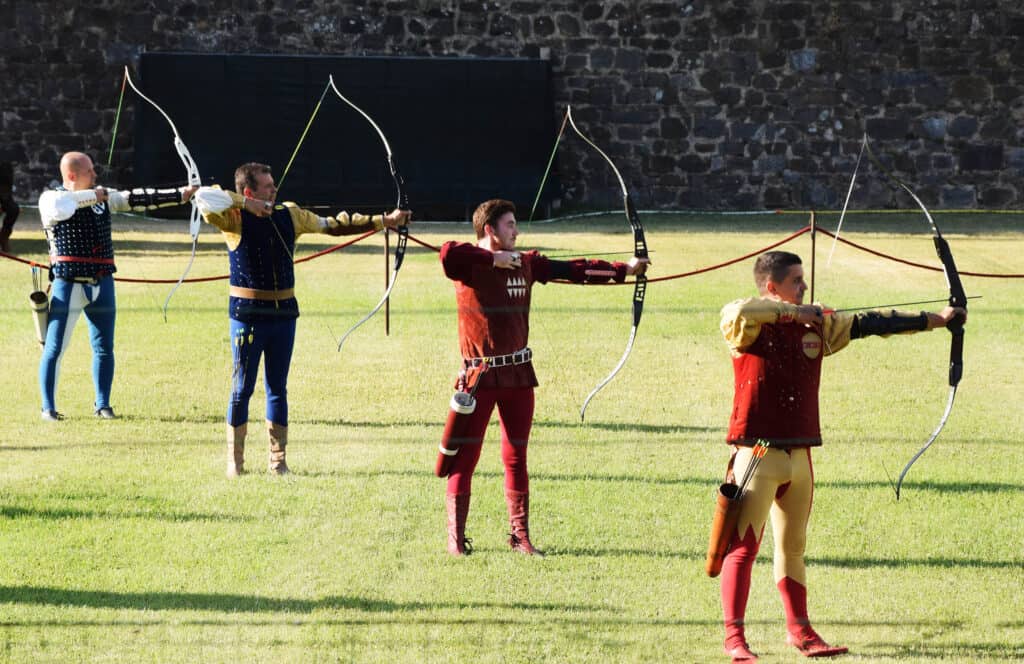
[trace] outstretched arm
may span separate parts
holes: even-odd
[[[583,258],[567,261],[560,261],[537,255],[534,261],[534,274],[537,281],[544,283],[552,279],[562,279],[578,283],[604,283],[611,281],[622,283],[626,276],[643,275],[650,264],[650,260],[646,258],[633,257],[629,263],[603,261]]]
[[[290,202],[283,203],[289,210],[295,226],[296,235],[304,233],[319,233],[335,236],[353,235],[376,229],[395,228],[408,223],[410,212],[396,209],[387,214],[369,215],[340,211],[333,216],[321,216],[302,208]]]
[[[99,186],[96,190],[99,201],[108,201],[111,211],[117,212],[134,211],[144,211],[179,205],[187,203],[198,190],[198,186],[183,186],[185,187],[163,189],[147,188],[136,188],[129,191],[109,190]]]

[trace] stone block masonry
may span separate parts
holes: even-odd
[[[616,160],[640,207],[684,209],[837,208],[841,203],[863,131],[928,204],[938,207],[1021,207],[1024,203],[1024,5],[1008,0],[818,0],[532,1],[324,0],[89,1],[17,1],[0,3],[0,160],[15,163],[16,197],[29,203],[55,176],[59,154],[71,148],[105,156],[113,124],[121,69],[147,51],[219,53],[376,55],[546,58],[552,65],[556,122],[570,103],[585,130]],[[564,207],[619,207],[618,186],[602,161],[591,158],[582,142],[567,140],[558,157]],[[910,206],[885,186],[860,188],[856,205],[865,207]],[[115,161],[119,180],[130,183],[131,132],[121,132]]]

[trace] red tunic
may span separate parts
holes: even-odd
[[[446,242],[441,248],[440,257],[446,276],[455,282],[460,350],[463,358],[468,359],[510,354],[528,347],[529,317],[532,286],[535,282],[545,283],[554,278],[565,278],[575,282],[601,283],[611,280],[622,282],[625,277],[626,264],[582,259],[567,261],[553,261],[535,251],[521,252],[521,267],[516,269],[498,269],[493,266],[494,253],[469,243]],[[534,387],[539,385],[531,362],[489,369],[484,375],[480,387]]]
[[[521,253],[521,269],[494,269],[492,252],[470,244],[449,242],[442,246],[441,259],[446,275],[455,281],[460,352],[465,359],[509,354],[527,347],[529,332],[529,315],[532,285],[537,280],[545,284],[550,277],[550,261],[535,251]],[[534,387],[539,385],[531,361],[523,364],[504,366],[489,370],[484,375],[480,387]]]
[[[733,444],[750,445],[760,439],[768,440],[776,448],[821,446],[819,415],[819,387],[823,353],[821,329],[793,322],[763,324],[754,343],[733,358],[735,381],[734,402],[726,441]]]

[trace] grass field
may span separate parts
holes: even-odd
[[[225,282],[186,284],[174,296],[166,324],[159,311],[171,286],[120,283],[113,404],[121,420],[93,419],[88,336],[81,321],[61,371],[57,405],[69,418],[58,424],[40,422],[28,267],[0,258],[0,391],[4,396],[0,472],[0,662],[534,662],[723,662],[718,582],[703,575],[703,560],[714,492],[727,460],[724,431],[731,403],[731,366],[717,327],[722,304],[752,294],[751,262],[650,287],[634,352],[622,372],[591,404],[585,426],[576,414],[584,396],[619,360],[629,333],[631,288],[548,285],[535,288],[531,337],[541,384],[530,451],[533,540],[550,555],[535,560],[508,552],[496,427],[492,427],[476,477],[468,530],[477,551],[460,561],[444,554],[443,482],[431,472],[457,362],[453,292],[431,251],[411,245],[392,299],[391,336],[383,335],[383,313],[355,333],[338,354],[335,339],[370,309],[383,291],[382,239],[378,237],[297,267],[301,315],[290,384],[290,476],[276,479],[258,471],[231,482],[224,478],[224,423],[230,369]],[[851,646],[850,662],[995,662],[1024,660],[1024,533],[1021,526],[1024,357],[1024,280],[963,278],[972,300],[960,393],[945,431],[909,474],[898,503],[888,482],[935,428],[945,406],[948,333],[860,341],[825,363],[821,400],[825,446],[815,453],[818,486],[808,545],[810,615],[826,639]],[[804,216],[645,216],[654,265],[650,277],[688,271],[751,252],[802,227]],[[946,297],[943,275],[891,263],[840,245],[826,268],[829,242],[819,238],[816,299],[839,308]],[[962,271],[1024,273],[1024,218],[939,217]],[[178,278],[188,258],[183,223],[127,219],[114,226],[120,277]],[[615,251],[632,246],[622,215],[522,226],[521,244],[555,254]],[[753,579],[747,635],[765,663],[802,660],[784,641],[783,612],[771,579],[769,531]],[[843,236],[912,260],[937,264],[926,224],[916,216],[847,217]],[[254,399],[246,465],[261,470],[267,457],[261,388]],[[222,274],[228,269],[222,241],[207,230],[191,276]],[[16,228],[13,248],[23,257],[46,260],[37,220],[30,209]],[[468,226],[420,225],[412,233],[433,244],[470,235]],[[298,255],[330,246],[319,238],[303,238]],[[811,242],[806,234],[785,247],[808,257]],[[818,216],[824,228],[834,228],[835,216]]]

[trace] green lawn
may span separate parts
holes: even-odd
[[[496,427],[492,427],[476,477],[468,530],[477,551],[458,561],[445,554],[443,483],[431,473],[458,359],[453,291],[432,252],[412,244],[392,299],[391,336],[384,337],[383,311],[335,351],[337,337],[369,311],[383,292],[382,238],[378,237],[296,267],[302,316],[291,374],[290,477],[253,473],[231,482],[224,478],[224,419],[230,371],[225,282],[186,284],[175,295],[165,324],[160,309],[171,285],[118,284],[116,422],[93,419],[88,337],[81,321],[61,371],[57,405],[69,418],[58,424],[40,422],[28,267],[0,258],[0,388],[5,404],[0,466],[0,661],[25,662],[468,662],[723,662],[718,583],[702,573],[713,495],[729,451],[722,442],[732,397],[730,360],[718,330],[718,310],[728,301],[753,294],[750,260],[699,276],[651,284],[635,348],[621,374],[592,401],[583,426],[577,412],[584,396],[619,361],[629,333],[631,287],[538,286],[534,291],[531,343],[541,384],[530,451],[533,541],[550,555],[535,560],[508,552]],[[1020,514],[1024,485],[1018,462],[1024,433],[1023,280],[963,278],[972,300],[960,393],[945,431],[911,470],[898,503],[889,482],[934,429],[945,407],[948,333],[858,341],[825,364],[822,393],[825,446],[815,453],[818,486],[808,545],[810,615],[826,639],[851,646],[850,662],[998,662],[1024,659],[1024,538]],[[655,277],[689,271],[756,250],[802,227],[800,215],[735,217],[645,215]],[[840,245],[826,267],[830,241],[818,238],[816,299],[839,308],[947,296],[943,275],[892,263]],[[1024,273],[1024,221],[1017,217],[938,217],[962,271]],[[183,223],[124,219],[114,227],[120,277],[178,278],[187,261],[188,243]],[[555,254],[616,251],[632,246],[622,215],[522,226],[521,244]],[[784,642],[782,611],[771,577],[769,531],[753,581],[747,635],[764,662],[802,661]],[[927,225],[919,216],[847,217],[842,236],[902,257],[937,265]],[[191,276],[222,274],[228,269],[222,240],[206,230]],[[267,460],[261,388],[253,401],[247,466],[262,470]],[[13,247],[22,256],[45,261],[45,247],[32,209],[18,224]],[[432,244],[470,236],[470,227],[422,224],[412,232]],[[300,241],[299,256],[330,246],[318,236]],[[811,241],[806,234],[785,247],[808,257]],[[835,215],[818,215],[822,227],[835,228]]]

